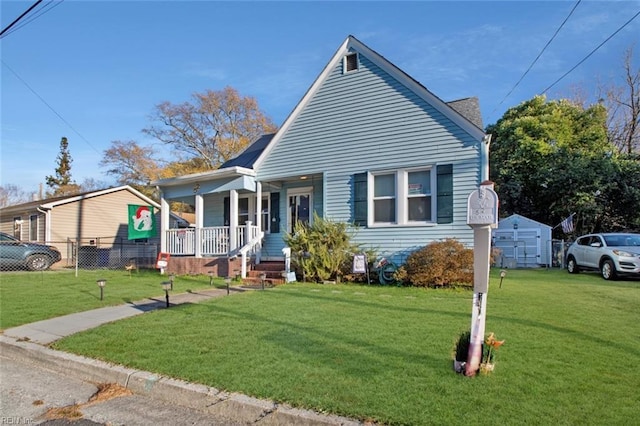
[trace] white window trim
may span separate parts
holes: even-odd
[[[267,229],[260,229],[266,234],[270,234],[272,212],[271,211],[271,198],[270,193],[262,193],[262,197],[261,208],[263,210],[267,210],[267,215],[266,221],[267,225]],[[263,213],[261,210],[260,215],[260,220],[262,220]],[[261,225],[262,228],[262,222]]]
[[[13,218],[14,227],[13,232],[11,235],[19,239],[20,240],[22,239],[22,235],[23,225],[24,222],[21,216],[17,216]]]
[[[435,166],[425,166],[423,167],[417,167],[388,170],[373,171],[368,173],[367,193],[367,219],[368,227],[374,228],[391,227],[416,227],[435,226],[437,214],[436,198],[434,194],[434,190],[437,186],[437,178]],[[408,173],[418,171],[430,171],[430,192],[428,196],[431,198],[431,221],[408,221],[409,210],[408,205],[409,196],[408,191]],[[395,193],[396,203],[396,223],[374,222],[374,178],[378,175],[387,175],[390,174],[395,174],[396,189]]]
[[[309,220],[310,227],[313,223],[313,214],[314,210],[313,197],[313,187],[309,186],[307,187],[301,187],[291,188],[287,189],[286,196],[286,202],[287,220],[286,224],[287,228],[287,233],[291,226],[291,214],[289,206],[289,197],[293,195],[302,195],[309,194],[309,207],[310,211]]]
[[[237,213],[238,217],[238,226],[245,226],[246,222],[242,223],[240,221],[240,199],[248,199],[248,220],[252,222],[255,226],[255,196],[238,196],[238,209]]]
[[[381,171],[379,172],[369,173],[368,192],[368,223],[377,226],[393,226],[397,224],[400,212],[398,200],[399,200],[398,193],[398,173],[395,171]],[[375,201],[378,200],[391,199],[391,198],[395,199],[395,214],[396,222],[375,222]],[[385,176],[387,175],[393,175],[395,186],[394,196],[392,197],[387,196],[383,197],[375,197],[375,176]]]
[[[37,242],[39,239],[39,218],[37,214],[33,214],[29,216],[29,241],[32,241]],[[32,227],[33,221],[35,218],[35,236],[30,234],[32,234]]]

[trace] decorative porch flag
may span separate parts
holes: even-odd
[[[150,238],[156,236],[155,221],[155,217],[153,213],[154,208],[152,206],[136,205],[128,205],[128,240]]]
[[[574,230],[573,216],[576,214],[574,213],[568,217],[564,219],[561,223],[561,226],[564,233],[572,233]]]

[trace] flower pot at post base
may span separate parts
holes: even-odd
[[[480,366],[480,372],[483,374],[488,374],[494,371],[495,365],[496,364],[490,363],[482,363]]]

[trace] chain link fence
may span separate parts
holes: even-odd
[[[129,270],[133,269],[154,268],[160,248],[159,243],[144,241],[132,241],[117,237],[95,237],[97,238],[68,239],[64,241],[52,241],[44,243],[17,241],[0,241],[0,271],[36,271],[70,269],[120,269]]]
[[[568,248],[572,242],[570,241],[561,240],[553,239],[552,242],[552,267],[564,268],[566,265],[566,253]]]
[[[119,238],[104,238],[86,239],[69,239],[67,242],[67,253],[71,255],[66,257],[66,267],[77,267],[83,269],[119,269],[142,268],[154,268],[159,251],[159,244],[144,242],[138,242],[126,240]]]

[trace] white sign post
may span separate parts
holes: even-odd
[[[480,366],[482,355],[482,344],[484,339],[485,329],[486,308],[489,278],[491,243],[491,229],[497,227],[498,219],[498,197],[493,188],[493,183],[489,181],[481,182],[480,187],[469,195],[467,209],[467,224],[474,230],[474,293],[472,305],[471,334],[469,351],[464,375],[471,376],[475,375]]]

